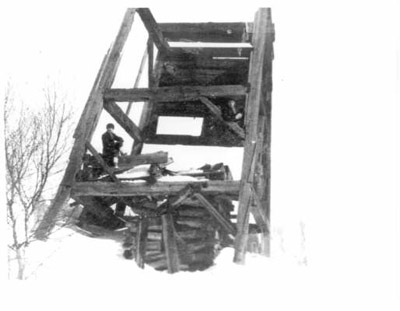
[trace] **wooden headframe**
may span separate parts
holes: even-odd
[[[76,182],[75,177],[82,165],[82,159],[87,149],[99,157],[90,142],[104,108],[134,140],[131,153],[133,157],[140,154],[145,140],[145,128],[150,124],[155,107],[158,102],[173,101],[177,102],[196,101],[239,139],[243,141],[244,151],[241,177],[241,181],[212,181],[203,190],[203,194],[225,193],[237,198],[239,202],[237,225],[235,229],[224,224],[235,237],[235,262],[244,263],[249,229],[249,216],[251,212],[262,231],[264,255],[268,255],[270,246],[270,160],[271,126],[272,64],[273,56],[274,26],[272,22],[270,9],[263,8],[258,10],[253,23],[225,23],[182,24],[184,29],[180,31],[179,24],[158,24],[148,8],[127,9],[116,38],[104,59],[74,134],[74,142],[64,176],[53,201],[35,234],[38,239],[45,239],[55,224],[54,220],[60,211],[67,203],[71,195],[78,196],[118,196],[145,195],[165,191],[164,187],[177,193],[185,187],[186,183],[175,183],[168,186],[156,184],[150,189],[142,185],[113,182],[106,183]],[[178,39],[217,42],[251,42],[250,48],[234,51],[233,56],[241,55],[250,58],[247,83],[228,85],[182,85],[160,86],[163,64],[162,60],[169,56],[179,61],[183,51],[178,48],[171,48],[167,40],[173,41]],[[132,89],[121,89],[111,88],[118,68],[123,48],[133,24],[135,12],[139,14],[149,35],[146,50],[143,56],[137,77]],[[223,119],[220,108],[211,99],[218,97],[246,97],[244,128]],[[133,102],[145,101],[139,124],[135,124],[128,116]],[[138,88],[140,78],[147,58],[149,88]],[[210,56],[220,56],[220,50],[211,48],[206,51],[200,61],[211,65]],[[197,194],[205,207],[218,218],[212,206],[202,195]],[[125,112],[115,102],[124,101],[129,103]],[[220,64],[228,64],[231,60],[221,60]],[[154,46],[158,47],[158,55],[154,55]],[[165,224],[170,220],[164,218]]]

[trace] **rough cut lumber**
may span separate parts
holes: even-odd
[[[137,88],[139,85],[144,67],[145,64],[148,56],[147,47],[146,48],[144,54],[143,54],[139,68],[139,70],[134,83],[133,88]],[[126,112],[126,114],[128,117],[131,109],[132,103],[132,102],[129,102]]]
[[[147,231],[148,227],[148,222],[146,217],[139,222],[136,237],[136,254],[135,259],[137,264],[140,268],[144,268],[145,259],[146,253]]]
[[[65,171],[63,179],[58,189],[55,197],[35,232],[35,237],[40,240],[45,240],[55,224],[55,219],[61,209],[67,202],[70,196],[70,188],[74,183],[75,176],[80,168],[85,150],[85,142],[90,141],[98,122],[103,106],[103,100],[102,96],[104,89],[110,88],[114,80],[123,47],[125,43],[133,23],[135,11],[134,9],[128,9],[125,14],[122,24],[115,40],[104,60],[90,94],[78,125],[74,135],[75,141],[69,159],[69,163]]]
[[[205,97],[200,97],[200,101],[206,105],[207,107],[215,117],[228,127],[236,134],[241,138],[244,139],[245,135],[244,131],[237,123],[225,121],[222,116],[221,110],[213,103],[207,98]]]
[[[230,234],[235,235],[236,231],[234,227],[231,222],[218,212],[218,211],[203,195],[199,193],[194,193],[194,197],[199,200],[212,216],[221,226],[226,232]]]
[[[199,136],[199,137],[187,135],[164,135],[159,134],[149,137],[149,136],[144,140],[148,144],[173,145],[177,144],[184,145],[192,145],[199,146],[197,145],[208,146],[231,147],[243,147],[243,140],[233,141],[226,139],[222,139],[222,137],[218,140],[215,138],[211,140],[209,136]]]
[[[104,103],[104,108],[117,122],[133,139],[138,141],[142,141],[142,135],[140,130],[136,125],[123,111],[114,101],[108,101]]]
[[[149,195],[153,196],[162,195],[172,195],[176,194],[184,188],[188,184],[202,184],[201,192],[206,195],[210,195],[225,194],[230,196],[233,198],[238,197],[240,181],[192,181],[190,182],[158,182],[153,185],[148,185],[145,183],[125,183],[125,182],[118,184],[111,182],[77,182],[72,188],[71,195],[76,196],[145,196]]]
[[[158,50],[162,53],[166,53],[168,50],[169,46],[165,39],[164,38],[162,33],[158,26],[158,25],[149,9],[147,8],[138,8],[137,11],[139,14],[144,24],[144,25],[153,41],[157,47]]]
[[[242,85],[220,85],[216,86],[175,86],[169,87],[147,88],[125,89],[109,89],[104,92],[104,99],[107,100],[121,102],[141,102],[150,100],[156,102],[183,101],[195,100],[202,96],[211,97],[240,96],[246,95],[247,91],[247,87]]]
[[[187,186],[177,193],[175,197],[169,200],[169,206],[174,207],[175,207],[179,206],[182,202],[191,197],[193,193],[193,188],[190,186],[192,185],[187,185]]]
[[[169,41],[179,41],[184,40],[210,42],[240,42],[243,40],[243,36],[246,31],[246,28],[251,31],[251,25],[246,27],[246,23],[210,23],[159,23],[158,25],[165,39]]]
[[[160,78],[163,66],[163,62],[158,59],[158,56],[156,61],[155,68],[153,68],[153,60],[149,60],[148,65],[148,84],[149,88],[157,87],[159,83]],[[145,101],[143,105],[142,111],[139,123],[139,128],[142,130],[146,128],[150,121],[151,116],[154,109],[154,103],[151,101]],[[136,155],[141,153],[143,146],[143,142],[134,141],[132,146],[131,155]],[[151,41],[151,48],[149,45],[151,40],[148,40],[148,50],[153,48],[153,44]]]
[[[161,151],[159,152],[144,154],[127,156],[119,157],[119,167],[122,169],[127,169],[132,168],[135,166],[147,164],[158,164],[167,163],[168,161],[168,153],[166,152]]]
[[[163,214],[162,217],[163,237],[164,241],[164,245],[167,257],[167,261],[168,273],[175,273],[179,271],[180,262],[177,244],[175,236],[175,231],[173,223],[173,219],[171,214]]]
[[[116,177],[113,170],[107,165],[103,159],[96,150],[90,143],[88,140],[86,143],[86,146],[99,163],[105,172],[107,172],[113,180],[115,182],[119,183],[120,181]]]
[[[246,106],[245,119],[246,135],[242,169],[241,188],[239,196],[239,205],[237,223],[237,233],[235,241],[235,251],[234,262],[244,264],[248,236],[249,218],[251,199],[251,188],[254,176],[250,171],[254,172],[254,163],[258,157],[255,151],[257,147],[258,129],[259,129],[258,120],[260,110],[260,106],[263,101],[262,95],[264,94],[265,80],[266,76],[271,74],[271,72],[264,72],[266,62],[272,62],[273,23],[271,22],[270,9],[262,8],[257,11],[254,24],[252,43],[254,47],[250,62],[249,77],[250,90],[248,96]]]

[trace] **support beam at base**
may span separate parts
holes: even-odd
[[[164,245],[167,257],[167,261],[168,273],[174,273],[179,272],[180,261],[179,256],[177,244],[175,235],[175,231],[173,223],[173,219],[171,214],[165,214],[161,216],[162,220],[162,229],[163,233]]]

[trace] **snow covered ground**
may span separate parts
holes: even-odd
[[[232,263],[233,249],[229,248],[224,249],[217,258],[214,266],[202,272],[182,272],[172,275],[165,272],[158,272],[147,266],[142,270],[137,267],[134,261],[124,259],[121,255],[121,245],[111,240],[86,237],[68,228],[64,228],[56,232],[48,242],[33,242],[26,255],[30,258],[28,280],[24,282],[8,282],[3,302],[9,310],[114,310],[118,308],[126,308],[130,310],[219,310],[362,310],[396,310],[390,294],[376,291],[376,283],[368,287],[369,277],[365,274],[365,287],[355,287],[360,285],[358,275],[355,283],[353,274],[343,279],[343,266],[328,265],[323,269],[300,264],[289,255],[278,258],[268,258],[253,254],[247,254],[245,266]]]

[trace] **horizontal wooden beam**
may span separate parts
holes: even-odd
[[[119,167],[122,169],[126,169],[131,168],[135,166],[147,164],[156,164],[167,163],[168,161],[168,154],[169,153],[160,151],[160,152],[128,156],[119,157]]]
[[[111,101],[108,101],[104,102],[104,108],[117,122],[135,141],[142,141],[142,137],[141,130],[136,125],[123,111],[115,102]]]
[[[75,197],[80,196],[123,196],[170,195],[177,194],[189,184],[197,185],[202,185],[201,192],[207,195],[225,194],[228,195],[234,199],[238,197],[240,182],[238,181],[192,181],[190,182],[158,182],[150,186],[145,183],[135,183],[123,182],[119,184],[111,182],[78,182],[71,188],[71,196]]]
[[[234,140],[226,137],[214,137],[211,139],[206,136],[198,136],[200,137],[185,135],[155,135],[150,137],[146,137],[145,142],[146,144],[169,145],[180,145],[203,146],[208,146],[231,147],[243,147],[243,140],[239,139]],[[233,138],[236,138],[235,135],[232,135]],[[227,131],[228,135],[231,133]]]
[[[245,32],[250,33],[252,30],[252,23],[245,23],[241,22],[237,23],[213,23],[159,23],[158,25],[165,39],[169,41],[189,40],[194,41],[221,42],[241,42],[243,39],[243,35]]]
[[[247,91],[247,87],[242,85],[218,85],[216,86],[181,86],[165,87],[147,88],[125,89],[109,89],[104,92],[104,98],[105,100],[121,102],[136,102],[149,101],[149,100],[157,102],[184,101],[195,100],[202,96],[211,97],[240,96],[246,95]]]
[[[137,11],[139,14],[142,20],[144,25],[153,41],[157,47],[157,48],[160,52],[165,53],[169,50],[169,46],[164,37],[158,25],[151,12],[148,8],[138,8]]]

